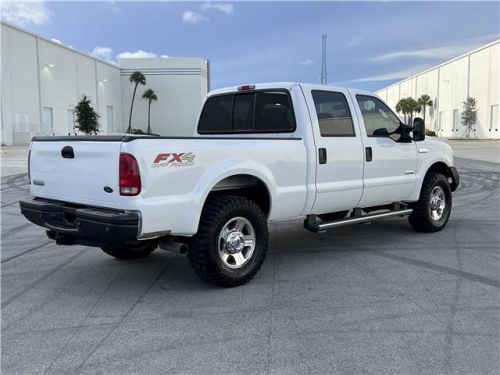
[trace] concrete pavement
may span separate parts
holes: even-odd
[[[1,162],[1,176],[6,176],[23,173],[27,173],[27,168],[28,146],[1,146],[0,150]]]
[[[2,177],[2,261],[2,374],[60,374],[77,373],[133,374],[232,374],[236,373],[277,374],[347,374],[487,374],[500,372],[500,274],[499,269],[500,213],[499,164],[458,157],[456,161],[463,183],[454,195],[454,208],[447,228],[440,233],[423,234],[412,231],[406,220],[399,218],[336,229],[321,235],[304,231],[299,220],[271,224],[269,254],[260,273],[247,285],[231,289],[214,288],[198,280],[191,271],[185,257],[158,250],[145,260],[125,262],[111,258],[98,249],[78,246],[67,247],[57,246],[46,238],[42,229],[32,225],[19,214],[18,200],[28,197],[25,174]]]

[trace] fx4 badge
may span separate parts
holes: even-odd
[[[181,167],[190,166],[194,165],[195,154],[190,152],[186,153],[162,153],[157,155],[153,163],[152,167],[164,167],[168,166],[175,167]]]

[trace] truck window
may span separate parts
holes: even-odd
[[[249,131],[253,130],[254,110],[254,104],[255,94],[251,93],[247,94],[236,95],[234,99],[233,120],[233,129],[236,131]]]
[[[255,132],[290,132],[295,130],[295,124],[290,100],[288,94],[284,92],[256,92],[255,119],[254,128]]]
[[[233,99],[233,95],[223,95],[219,96],[215,96],[208,99],[205,105],[199,122],[198,129],[199,133],[226,133],[232,131],[232,121]]]
[[[355,136],[354,128],[352,118],[346,98],[341,92],[334,92],[317,90],[313,90],[312,95],[318,120],[321,136],[326,137],[351,137]]]
[[[361,111],[366,132],[368,137],[390,137],[397,141],[401,136],[400,134],[396,133],[400,126],[400,120],[380,99],[370,96],[360,95],[356,95],[357,101]]]
[[[198,126],[198,133],[203,134],[209,133],[214,134],[243,133],[269,133],[294,132],[296,127],[291,99],[288,93],[284,91],[271,90],[269,91],[260,91],[245,93],[219,95],[208,98],[203,109]]]

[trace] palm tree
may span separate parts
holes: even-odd
[[[396,109],[397,113],[403,113],[404,117],[404,121],[405,125],[407,123],[406,114],[406,107],[407,109],[406,99],[404,98],[402,99],[400,99],[396,105]]]
[[[429,95],[425,94],[423,94],[417,101],[420,106],[421,106],[423,113],[423,118],[425,123],[426,112],[426,108],[427,106],[432,107],[433,105],[433,103]]]
[[[129,118],[129,124],[126,133],[130,133],[132,129],[131,123],[133,107],[135,98],[136,91],[139,84],[144,85],[146,84],[146,78],[141,72],[137,71],[133,73],[129,76],[129,81],[135,84],[135,85],[132,98],[131,106]]]
[[[409,121],[409,125],[411,125],[413,121],[413,117],[414,113],[420,113],[421,109],[421,107],[419,103],[414,99],[412,97],[408,97],[407,100],[408,107]]]
[[[406,97],[408,98],[403,98],[399,100],[396,106],[396,111],[399,112],[397,113],[402,112],[404,116],[404,123],[409,125],[412,123],[413,119],[413,115],[414,113],[418,113],[421,111],[421,107],[419,103],[414,99],[411,97]]]
[[[150,123],[150,109],[152,101],[157,101],[157,96],[153,90],[152,89],[148,89],[143,93],[142,98],[149,100],[148,101],[148,123],[147,134],[151,134],[152,133]]]

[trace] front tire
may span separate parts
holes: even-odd
[[[409,218],[410,225],[417,231],[422,232],[436,232],[441,230],[446,226],[451,212],[452,204],[452,193],[447,178],[443,174],[437,173],[431,173],[425,177],[422,187],[419,200],[413,204],[413,211]]]
[[[266,216],[256,203],[244,197],[243,196],[217,196],[210,199],[203,210],[200,220],[198,233],[193,237],[189,248],[188,257],[190,264],[196,275],[206,282],[223,287],[233,287],[245,284],[252,279],[259,270],[265,258],[268,245],[268,232]]]
[[[131,260],[144,258],[150,255],[156,248],[158,244],[157,240],[152,240],[148,241],[146,240],[144,241],[139,241],[131,243],[111,243],[101,247],[102,250],[107,254],[118,259],[125,260]]]

